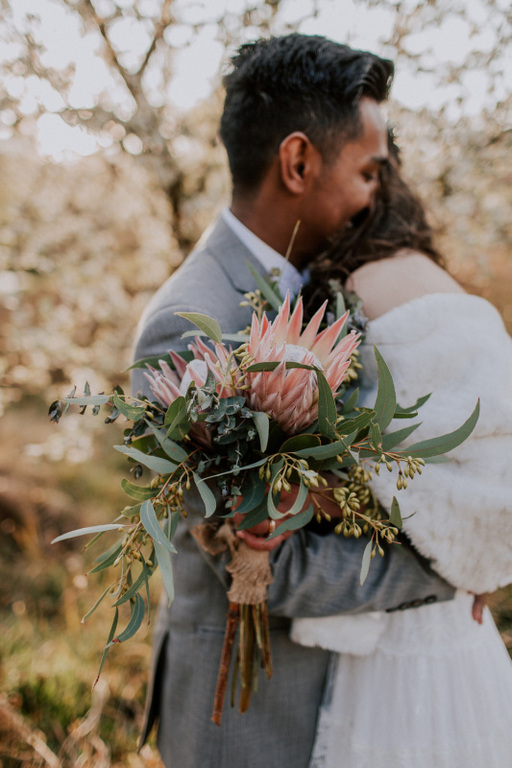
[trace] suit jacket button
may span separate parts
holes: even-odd
[[[427,604],[435,603],[437,600],[437,596],[433,594],[428,596],[424,599],[424,603]]]

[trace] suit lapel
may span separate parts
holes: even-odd
[[[212,255],[223,270],[234,287],[242,294],[255,289],[254,279],[248,266],[248,261],[261,275],[266,276],[264,267],[252,253],[232,231],[222,218],[219,218],[208,236],[204,246]],[[202,243],[198,243],[200,248]]]

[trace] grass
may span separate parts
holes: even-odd
[[[142,724],[147,680],[151,661],[151,628],[145,625],[131,642],[111,649],[99,683],[93,688],[112,616],[107,600],[83,625],[80,620],[108,584],[104,578],[86,576],[99,550],[82,553],[83,539],[52,546],[51,540],[62,532],[91,523],[111,520],[127,501],[119,486],[124,460],[109,446],[119,441],[120,429],[103,430],[102,439],[95,440],[95,457],[79,465],[27,454],[26,446],[46,446],[60,430],[46,420],[45,404],[31,402],[28,407],[19,407],[3,416],[0,449],[0,680],[0,765],[4,768],[26,768],[49,765],[61,768],[140,768],[161,766],[154,745],[147,746],[137,755],[137,743]],[[154,598],[160,589],[155,576],[153,590]]]

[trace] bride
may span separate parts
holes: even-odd
[[[400,500],[407,538],[441,575],[458,588],[455,600],[390,613],[294,620],[291,639],[304,645],[317,645],[335,652],[318,722],[317,736],[309,768],[502,768],[512,765],[512,664],[488,609],[473,594],[487,592],[512,581],[512,495],[510,465],[512,454],[512,344],[495,309],[483,299],[468,295],[441,267],[421,205],[402,180],[396,164],[390,166],[383,181],[383,197],[365,231],[314,268],[310,285],[313,301],[324,294],[331,279],[340,279],[362,299],[364,312],[370,321],[363,361],[362,389],[371,404],[375,394],[375,372],[372,367],[371,342],[375,342],[391,369],[400,405],[409,405],[423,394],[434,393],[420,413],[424,424],[415,433],[413,442],[455,429],[469,414],[480,396],[482,415],[471,438],[450,455],[450,461],[427,466],[421,478],[415,478]],[[386,472],[374,478],[373,487],[380,502],[389,508],[396,491],[396,478]]]

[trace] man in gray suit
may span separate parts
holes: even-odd
[[[244,45],[233,60],[233,71],[225,78],[226,98],[221,128],[233,178],[233,201],[177,272],[157,292],[142,317],[135,355],[137,359],[185,348],[181,334],[192,326],[174,313],[197,310],[217,319],[226,333],[239,331],[250,323],[250,309],[240,306],[244,292],[255,289],[248,263],[263,274],[276,267],[281,270],[281,288],[295,290],[301,281],[301,271],[334,233],[342,231],[372,206],[378,189],[379,169],[388,157],[386,127],[377,105],[386,98],[393,71],[392,63],[319,37],[293,35]],[[204,553],[190,534],[191,527],[202,519],[202,506],[192,494],[188,500],[189,515],[178,527],[176,545],[179,554],[173,559],[177,595],[171,608],[162,608],[155,637],[155,660],[145,733],[159,719],[158,746],[167,768],[307,768],[314,739],[317,713],[322,700],[331,655],[327,651],[299,646],[289,640],[290,618],[406,608],[452,597],[455,591],[428,568],[409,548],[393,546],[373,562],[365,586],[358,585],[364,541],[306,530],[275,538],[270,556],[274,580],[268,590],[274,675],[269,682],[262,681],[246,715],[226,707],[220,729],[210,719],[227,612],[225,559]],[[283,260],[297,221],[301,221],[289,262]],[[149,392],[142,373],[134,373],[133,390]],[[249,545],[262,547],[261,528],[246,535]]]

